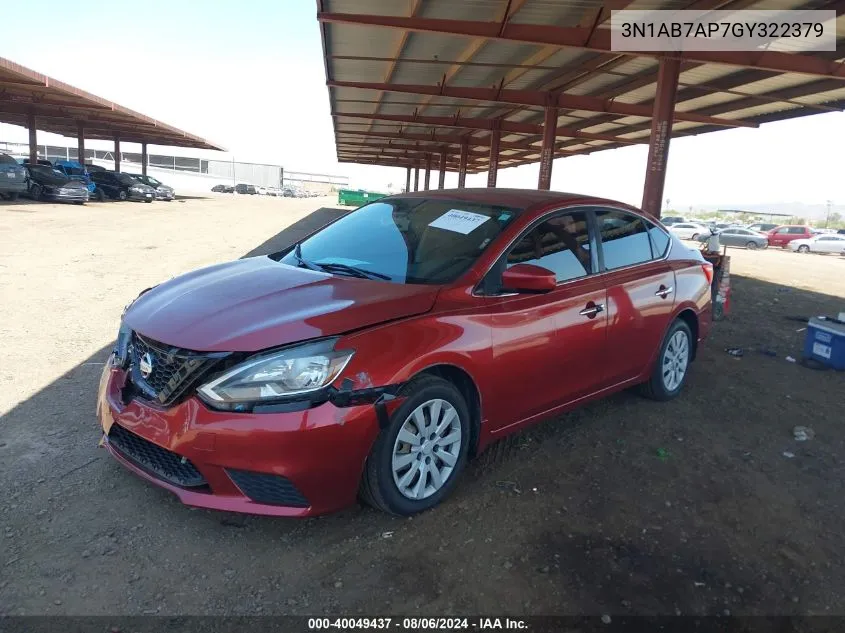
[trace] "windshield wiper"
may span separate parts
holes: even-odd
[[[309,262],[302,257],[301,250],[301,243],[297,243],[293,252],[294,256],[297,261],[297,264],[301,267],[317,271],[321,270],[319,267]]]
[[[318,263],[315,265],[322,269],[330,272],[335,271],[352,275],[357,277],[369,279],[391,280],[390,276],[341,263],[330,263]]]

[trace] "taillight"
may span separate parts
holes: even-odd
[[[714,269],[712,263],[706,262],[700,265],[708,281],[708,285],[712,284],[714,276]]]

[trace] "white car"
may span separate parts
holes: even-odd
[[[804,253],[812,252],[841,254],[845,253],[845,235],[833,234],[820,234],[807,239],[802,239],[794,240],[788,243],[788,247],[793,251]]]
[[[257,194],[262,195],[267,195],[267,189],[264,187],[256,187],[256,190]]]
[[[708,227],[700,224],[692,223],[686,222],[688,223],[682,223],[674,224],[668,227],[669,231],[671,232],[680,239],[697,240],[699,236],[709,235],[710,231]]]

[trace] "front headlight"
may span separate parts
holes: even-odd
[[[132,186],[131,188],[130,186],[130,191],[138,193],[142,193],[143,192],[143,188],[136,186]]]
[[[332,339],[298,346],[251,358],[197,389],[199,395],[211,405],[232,405],[240,403],[258,403],[316,391],[332,383],[343,370],[355,352],[351,350],[333,350],[336,339]]]

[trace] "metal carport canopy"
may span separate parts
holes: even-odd
[[[119,140],[140,143],[226,151],[214,143],[171,126],[17,64],[4,58],[0,58],[0,122],[29,127],[35,121],[37,129],[76,138],[82,128],[85,138],[92,139]]]
[[[457,169],[461,185],[467,173],[488,172],[488,186],[495,186],[497,168],[540,162],[539,189],[550,186],[552,159],[636,144],[650,145],[642,208],[659,215],[670,138],[738,127],[757,127],[762,123],[845,108],[845,0],[466,0],[414,0],[391,2],[376,0],[316,0],[339,161],[406,167],[418,167]],[[837,51],[798,53],[776,40],[761,52],[684,52],[680,54],[614,52],[610,48],[610,13],[620,9],[723,10],[758,9],[834,10],[836,14]]]

